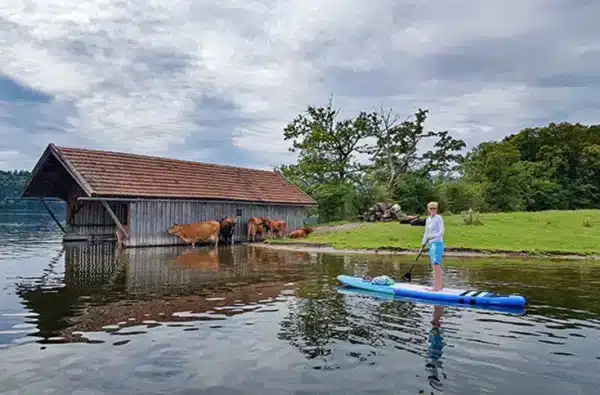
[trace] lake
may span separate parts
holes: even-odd
[[[117,250],[112,243],[63,245],[60,232],[47,215],[19,215],[0,212],[0,358],[0,394],[392,394],[596,394],[600,369],[600,273],[597,264],[581,261],[561,262],[446,259],[446,286],[483,288],[498,292],[523,293],[531,302],[524,316],[377,298],[338,292],[337,274],[402,276],[410,267],[415,257],[313,254],[245,246],[213,248],[170,247]],[[413,270],[413,282],[430,282],[432,277],[425,258]]]

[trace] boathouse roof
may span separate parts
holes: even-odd
[[[22,193],[22,197],[57,197],[65,199],[66,178],[72,178],[88,197],[127,198],[196,199],[202,200],[239,201],[262,203],[298,205],[312,205],[317,204],[312,198],[277,172],[247,168],[203,163],[167,158],[117,152],[65,147],[49,144],[33,169],[31,179]]]

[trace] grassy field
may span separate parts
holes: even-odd
[[[480,214],[481,225],[467,225],[461,215],[444,215],[445,229],[445,241],[447,250],[461,250],[499,252],[514,252],[554,254],[600,254],[600,210],[579,210],[577,211],[558,211],[499,213]],[[326,245],[339,249],[419,249],[424,227],[395,223],[365,223],[355,229],[322,233],[314,233],[304,239],[287,239],[267,242],[284,243],[305,243]]]

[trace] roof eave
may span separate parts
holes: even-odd
[[[94,190],[91,186],[85,179],[81,173],[79,173],[73,164],[62,153],[52,142],[49,146],[51,150],[54,154],[58,161],[64,166],[67,171],[79,185],[86,194],[91,197],[95,194]]]
[[[48,158],[50,154],[50,143],[45,149],[32,170],[31,174],[32,173],[23,190],[20,197],[23,198],[27,197],[26,194],[32,182],[35,178],[39,172],[41,168]]]
[[[117,201],[119,200],[132,202],[139,201],[154,201],[152,200],[161,201],[169,200],[176,201],[181,200],[188,201],[211,202],[227,202],[245,204],[262,204],[273,205],[292,206],[309,207],[316,206],[317,202],[297,202],[281,201],[259,200],[250,200],[227,198],[195,197],[154,196],[132,195],[120,195],[110,194],[94,193],[93,196],[88,196],[91,198],[100,200],[101,199]]]
[[[21,198],[26,197],[26,193],[33,181],[37,176],[40,170],[52,154],[54,156],[88,196],[92,196],[94,192],[90,185],[85,180],[76,170],[72,165],[60,152],[52,142],[46,148],[37,162],[32,171],[32,175],[25,186],[21,194]]]

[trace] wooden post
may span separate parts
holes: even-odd
[[[52,218],[57,224],[63,232],[63,233],[67,234],[68,232],[56,216],[43,198],[39,198],[39,199],[41,203],[47,211]]]
[[[116,215],[105,200],[101,200],[102,204],[117,226],[124,234],[127,239],[129,239],[129,235],[125,228],[124,227],[120,222]]]

